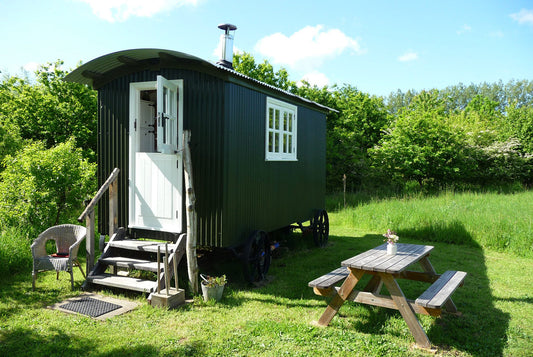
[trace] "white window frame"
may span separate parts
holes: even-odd
[[[267,97],[266,105],[265,156],[265,161],[297,161],[297,106],[273,98]]]

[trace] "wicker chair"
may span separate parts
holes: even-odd
[[[36,274],[40,271],[56,270],[56,280],[59,276],[59,271],[66,271],[70,272],[71,280],[71,289],[74,289],[73,274],[73,266],[78,266],[84,277],[85,275],[78,261],[77,256],[79,247],[86,235],[86,228],[82,226],[69,224],[65,224],[51,227],[40,234],[31,246],[33,260],[32,287],[35,291]],[[48,256],[46,249],[46,242],[50,240],[54,240],[56,245],[57,253]]]

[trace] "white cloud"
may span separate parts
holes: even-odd
[[[504,37],[504,33],[501,31],[494,31],[489,33],[490,36],[496,38],[502,38]]]
[[[99,17],[109,22],[124,21],[132,16],[143,17],[150,17],[160,12],[167,11],[183,5],[196,5],[199,0],[152,0],[148,1],[144,0],[77,0],[90,5],[94,14]]]
[[[28,62],[30,63],[26,63],[23,67],[23,70],[27,71],[32,73],[39,69],[41,65],[39,63],[35,62]]]
[[[289,36],[280,33],[276,33],[265,37],[259,40],[254,49],[259,53],[269,58],[273,63],[310,70],[321,64],[326,58],[337,56],[348,49],[358,54],[364,53],[358,41],[348,36],[338,29],[333,29],[325,30],[321,24],[316,26],[307,26]]]
[[[305,81],[312,85],[315,85],[321,88],[327,85],[329,85],[329,78],[324,74],[315,70],[304,75],[299,83],[298,84],[299,86],[303,83],[301,81]]]
[[[533,25],[533,10],[521,9],[521,11],[517,13],[514,13],[510,15],[511,18],[516,21],[520,24],[528,24]]]
[[[418,54],[415,52],[408,52],[398,57],[398,61],[402,62],[406,62],[413,61],[418,59]]]
[[[470,32],[472,28],[468,25],[466,24],[464,25],[458,30],[455,32],[459,35],[461,35],[467,32]]]

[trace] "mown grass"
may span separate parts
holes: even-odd
[[[308,281],[339,266],[340,261],[382,243],[383,227],[398,229],[402,242],[435,245],[431,260],[438,273],[452,268],[469,272],[464,285],[452,296],[463,316],[444,315],[439,318],[420,316],[420,321],[433,344],[439,347],[438,356],[528,356],[533,347],[533,316],[531,288],[533,284],[533,259],[487,248],[476,240],[463,219],[464,230],[462,244],[452,244],[440,241],[429,241],[409,232],[420,232],[416,219],[412,224],[381,218],[379,212],[381,204],[394,205],[392,201],[362,203],[353,209],[333,211],[330,215],[331,229],[330,245],[321,249],[313,247],[310,238],[297,234],[283,240],[283,246],[291,248],[273,262],[270,273],[273,281],[259,288],[245,287],[232,262],[219,262],[208,267],[220,273],[228,273],[230,281],[222,301],[205,303],[197,296],[193,303],[176,310],[153,309],[144,302],[143,297],[127,296],[140,302],[142,306],[131,312],[105,321],[96,321],[87,317],[67,314],[44,308],[66,298],[77,295],[79,291],[71,292],[68,274],[63,273],[57,282],[54,273],[40,274],[35,292],[31,292],[31,272],[0,276],[0,355],[35,356],[81,355],[86,356],[244,356],[421,356],[427,353],[413,348],[413,339],[399,312],[352,303],[345,304],[327,329],[316,327],[311,323],[318,319],[326,306],[326,300],[314,295],[307,285]],[[400,285],[408,297],[416,297],[426,288],[424,284],[401,280]],[[370,216],[373,210],[375,222],[384,222],[369,229],[365,220],[360,224],[354,217]],[[451,232],[445,222],[431,227],[437,237]],[[521,207],[527,206],[530,195],[526,195],[514,202]],[[78,287],[83,278],[78,270],[74,272]],[[465,204],[462,198],[456,197],[459,206]],[[391,224],[397,222],[403,224],[398,228]],[[499,196],[507,202],[509,197]]]

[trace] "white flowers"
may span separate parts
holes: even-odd
[[[390,229],[389,229],[386,231],[388,232],[382,235],[386,238],[385,241],[389,244],[395,244],[399,239],[398,235],[393,231]]]

